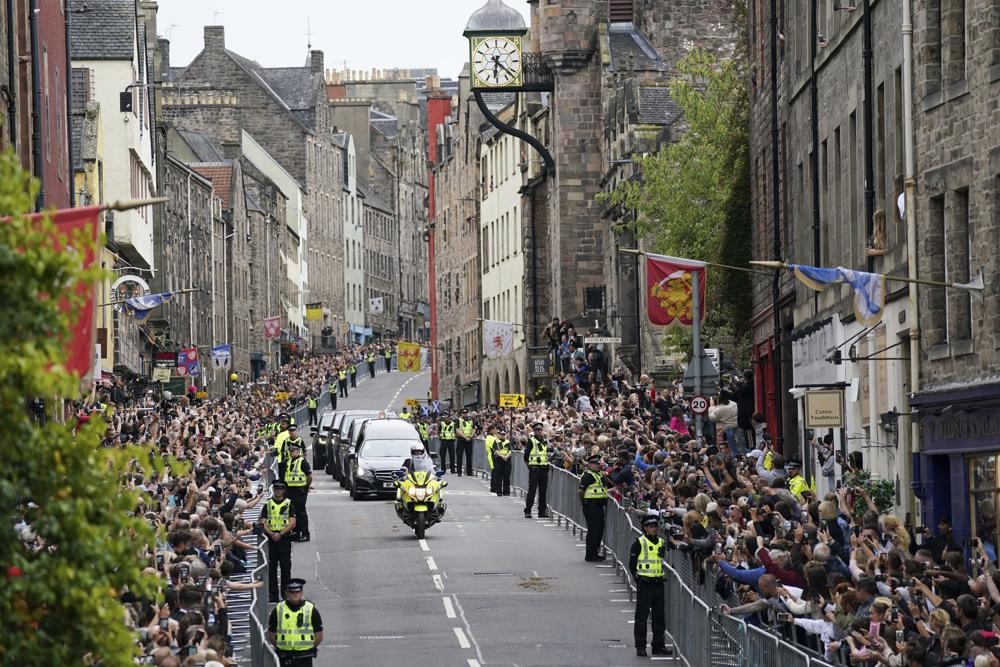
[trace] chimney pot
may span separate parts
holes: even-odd
[[[324,53],[320,50],[312,50],[310,53],[310,65],[311,73],[315,74],[317,73],[322,74],[324,71]]]

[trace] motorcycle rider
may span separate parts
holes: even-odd
[[[410,449],[410,458],[403,462],[403,467],[410,473],[418,471],[422,471],[437,472],[432,459],[426,453],[426,449],[422,443],[413,443]]]

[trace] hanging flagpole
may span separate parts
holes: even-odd
[[[169,292],[171,296],[175,296],[200,291],[201,288],[194,287],[192,288],[188,288],[176,291]],[[115,302],[110,302],[99,304],[95,307],[104,307],[120,305],[126,302],[124,301],[113,301]],[[152,294],[148,296],[153,296]]]
[[[728,265],[702,260],[695,260],[687,258],[690,261],[696,261],[704,264],[708,266],[757,274],[764,274],[767,273],[753,268]],[[618,248],[618,252],[636,255],[646,256],[654,253],[649,253],[638,249],[628,248]]]
[[[143,207],[167,202],[169,199],[166,197],[151,197],[153,198],[140,199],[120,200],[101,206],[106,210],[125,211]]]
[[[924,285],[958,289],[968,291],[984,291],[984,285],[982,271],[972,282],[964,283],[945,282],[887,275],[878,274],[888,281],[920,284]],[[750,261],[750,264],[777,270],[794,268],[793,266],[785,262],[777,261]]]

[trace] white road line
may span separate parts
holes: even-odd
[[[532,570],[533,576],[537,578],[539,576],[537,571],[533,571]]]
[[[316,561],[318,562],[322,561],[321,560],[319,552],[320,551],[316,551],[315,553]]]
[[[615,603],[630,603],[631,601],[632,600],[624,599],[611,599],[610,602]]]
[[[466,636],[465,633],[461,627],[454,627],[453,630],[458,640],[459,644],[462,649],[468,649],[472,647]]]
[[[441,575],[437,574],[431,576],[438,591],[443,592],[444,590],[444,584]]]
[[[426,552],[430,551],[429,546],[426,540],[427,539],[421,539],[418,541],[421,549]]]
[[[620,610],[621,613],[631,613],[634,611],[630,609],[625,609],[627,610]]]
[[[456,618],[456,614],[451,599],[448,597],[443,597],[442,600],[444,605],[447,618],[451,619]]]
[[[609,589],[609,593],[614,593],[627,592],[628,589]]]
[[[480,663],[477,660],[473,659],[469,659],[468,662],[468,666],[471,667],[481,667]]]
[[[632,620],[628,620],[627,623],[629,624],[633,624],[635,623],[634,619]]]
[[[599,568],[609,568],[613,567],[612,565],[608,564],[604,565],[597,565],[594,567]]]
[[[473,644],[477,659],[481,663],[485,663],[481,648],[476,640],[462,607],[457,596],[453,596],[458,612],[468,632],[468,636]]]
[[[435,571],[438,569],[434,560],[433,557],[427,556],[425,559],[430,570]]]
[[[618,576],[614,573],[599,573],[599,576]]]

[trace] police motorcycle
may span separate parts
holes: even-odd
[[[417,539],[424,539],[426,529],[441,521],[448,506],[442,499],[443,489],[448,483],[440,479],[444,474],[444,470],[436,470],[432,461],[426,454],[422,444],[418,443],[412,446],[410,459],[398,470],[394,473],[394,482],[397,488],[395,508],[397,515],[404,524],[414,529]]]

